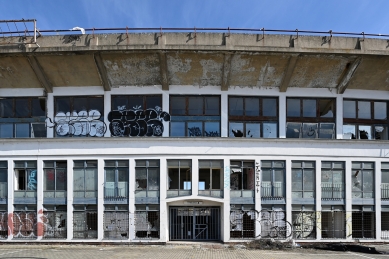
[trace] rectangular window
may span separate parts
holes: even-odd
[[[73,175],[74,179],[73,185],[74,189],[74,198],[97,198],[97,161],[74,161]]]
[[[8,168],[7,161],[0,161],[0,200],[5,199],[7,199],[8,195],[8,180],[7,182],[8,176]]]
[[[73,205],[74,209],[73,216],[73,239],[96,239],[98,236],[98,220],[97,205]]]
[[[37,239],[37,220],[36,205],[14,205],[13,220],[12,222],[13,226],[13,239]]]
[[[43,231],[43,239],[67,239],[67,206],[44,205],[43,217],[42,215],[41,218],[44,224]]]
[[[372,206],[353,206],[352,217],[352,237],[355,238],[375,238],[375,216],[374,207]]]
[[[14,178],[15,193],[14,191],[15,198],[26,197],[36,197],[37,185],[37,165],[36,161],[14,161],[14,173],[15,179]]]
[[[321,216],[321,227],[322,239],[344,239],[346,236],[346,214],[343,206],[334,206],[324,207],[323,205]]]
[[[54,109],[55,117],[53,121],[55,122],[54,128],[56,137],[62,137],[66,136],[71,137],[103,137],[106,130],[103,117],[104,111],[104,100],[103,96],[84,96],[64,97],[60,97],[55,97],[54,102]]]
[[[287,220],[285,208],[285,205],[262,205],[261,216],[260,214],[261,222],[260,220],[261,228],[261,237],[263,238],[286,239],[292,236],[293,229],[291,224]]]
[[[217,198],[223,197],[223,180],[222,176],[223,160],[199,160],[199,195],[209,196],[214,197],[219,197]]]
[[[135,176],[136,178],[136,186],[135,197],[159,197],[159,191],[160,171],[160,167],[159,160],[136,160]]]
[[[343,100],[343,139],[358,139],[381,140],[388,140],[388,128],[389,120],[387,115],[388,111],[388,107],[387,102],[383,101],[359,100]]]
[[[344,179],[345,171],[345,167],[344,162],[340,162],[322,161],[321,180],[321,186],[322,198],[323,200],[344,199],[345,183],[345,177]]]
[[[168,185],[167,192],[167,197],[185,196],[193,194],[191,189],[192,181],[191,164],[191,160],[167,160],[168,171],[168,175],[167,184]]]
[[[253,205],[245,205],[231,204],[230,219],[230,235],[231,239],[251,239],[256,237],[255,230],[256,222],[260,221],[259,216],[260,216],[255,209]]]
[[[44,198],[66,198],[67,182],[67,161],[44,161]]]
[[[382,163],[381,166],[381,199],[389,200],[389,163]]]
[[[315,161],[292,161],[292,198],[315,198]]]
[[[250,96],[245,97],[231,96],[229,98],[229,137],[267,138],[278,138],[278,98]]]
[[[305,98],[287,98],[287,115],[286,138],[309,138],[313,139],[318,138],[331,139],[335,139],[335,116],[336,112],[335,107],[335,99],[315,98],[311,99]]]
[[[135,213],[134,217],[135,227],[135,239],[159,239],[160,235],[160,210],[158,204],[143,205],[135,205]]]
[[[316,214],[315,210],[314,205],[292,205],[292,211],[293,239],[316,239]]]
[[[374,162],[352,162],[352,173],[351,177],[352,187],[352,198],[374,198]]]
[[[104,239],[115,240],[129,240],[129,218],[128,205],[113,205],[115,204],[110,205],[106,204],[105,207],[103,223],[104,225],[103,230],[104,228]]]
[[[254,197],[255,182],[255,178],[254,161],[230,161],[230,197]]]
[[[170,96],[170,114],[172,115],[170,127],[170,136],[175,137],[220,137],[220,96]]]
[[[28,98],[22,97],[16,98],[0,98],[0,138],[46,138],[46,128],[45,124],[46,114],[46,98],[42,97],[32,97]]]
[[[105,160],[105,173],[104,196],[105,199],[121,199],[128,198],[129,172],[129,160]]]
[[[271,199],[275,198],[280,199],[285,198],[285,161],[262,161],[262,165],[261,169],[262,171],[261,194],[262,199]]]

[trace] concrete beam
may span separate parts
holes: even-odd
[[[228,91],[230,85],[231,67],[232,55],[230,54],[225,54],[224,57],[223,67],[222,71],[221,90],[224,91]]]
[[[289,57],[288,65],[287,65],[285,73],[282,79],[279,91],[282,92],[286,92],[288,86],[292,77],[293,73],[294,70],[298,59],[298,55],[291,55],[290,59]]]
[[[352,63],[348,63],[345,69],[340,78],[339,83],[337,87],[338,91],[338,94],[343,94],[347,88],[347,87],[349,83],[356,71],[362,60],[361,56]]]
[[[30,65],[38,79],[47,93],[53,93],[53,87],[52,85],[45,74],[41,66],[35,56],[30,55],[26,57]]]
[[[94,53],[94,58],[101,81],[102,85],[103,85],[104,91],[111,91],[111,84],[110,84],[107,76],[107,72],[102,60],[101,54],[99,53]]]
[[[164,90],[168,91],[169,89],[169,85],[168,70],[167,61],[167,57],[165,52],[158,52],[159,59],[160,63],[160,79],[162,87],[162,90]]]

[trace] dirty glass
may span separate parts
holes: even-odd
[[[266,138],[277,138],[277,132],[278,124],[276,123],[263,123],[263,137]]]
[[[246,123],[246,137],[251,138],[260,138],[260,126],[262,126],[258,123]]]
[[[258,98],[254,98],[246,97],[245,100],[245,115],[248,116],[258,116],[260,115],[260,111],[259,100]]]
[[[315,138],[317,137],[318,125],[317,123],[303,123],[303,128],[302,137],[305,138]]]
[[[303,117],[316,117],[316,98],[315,100],[307,99],[303,99]]]
[[[75,169],[73,170],[74,186],[74,190],[77,191],[83,191],[85,189],[85,185],[84,184],[85,178],[84,169]]]
[[[300,99],[287,99],[287,117],[300,117]]]
[[[358,118],[361,119],[371,119],[371,103],[367,101],[358,101]]]
[[[88,101],[86,97],[74,97],[73,102],[73,111],[79,112],[82,111],[88,111],[88,106],[87,108]]]
[[[162,101],[161,96],[146,96],[146,105],[145,109],[156,109],[154,108],[158,107],[162,108]]]
[[[332,139],[334,138],[335,134],[335,124],[333,123],[321,123],[320,126],[319,134],[319,138]]]
[[[238,98],[234,97],[230,97],[229,100],[229,115],[236,116],[240,116],[244,114],[243,111],[243,98],[239,97]]]
[[[319,99],[319,116],[323,118],[330,118],[334,117],[335,112],[334,109],[335,105],[335,101],[334,100],[326,99]]]
[[[12,138],[13,136],[13,124],[7,123],[3,123],[1,124],[0,125],[0,138]]]
[[[274,117],[277,116],[277,99],[264,98],[263,100],[262,98],[263,106],[263,116],[270,116]]]
[[[65,113],[70,111],[70,98],[66,97],[56,97],[55,100],[55,105],[56,109],[54,110],[58,113],[59,112],[63,112]]]
[[[141,109],[145,109],[144,105],[143,104],[143,96],[139,96],[141,95],[137,96],[129,96],[128,99],[128,105],[127,109],[132,109],[136,110]]]
[[[139,190],[143,190],[147,189],[147,172],[146,168],[136,168],[136,189]]]
[[[356,118],[356,101],[349,101],[345,100],[344,102],[343,100],[343,117],[346,118]]]
[[[119,110],[124,108],[125,109],[129,109],[128,100],[128,98],[123,96],[112,96],[112,100],[111,109],[114,110]]]
[[[149,168],[148,171],[148,185],[149,190],[159,190],[159,168]]]
[[[185,135],[185,122],[171,122],[170,127],[170,136],[173,137],[184,137]]]
[[[15,117],[20,118],[25,118],[30,117],[30,110],[29,99],[25,98],[16,98],[15,101]]]
[[[186,113],[186,98],[184,97],[176,97],[172,96],[171,98],[170,96],[171,114],[174,115],[185,115]]]
[[[203,136],[202,127],[202,122],[188,122],[187,125],[187,136],[192,137],[196,137]]]
[[[14,117],[13,103],[13,99],[0,99],[0,117],[5,118],[10,118]]]
[[[218,122],[204,122],[204,135],[208,137],[220,137],[220,131],[219,133],[220,127],[220,123]]]
[[[57,169],[56,172],[56,190],[66,190],[67,188],[67,178],[66,169]]]
[[[97,170],[95,169],[91,169],[87,168],[86,170],[85,168],[85,176],[86,188],[84,189],[91,191],[96,191],[97,189]]]
[[[54,169],[45,169],[44,172],[44,190],[55,190],[55,173]]]
[[[205,102],[205,115],[218,115],[220,114],[219,109],[220,111],[220,98],[218,97],[214,97],[215,96],[211,97],[206,97],[204,98]]]
[[[387,118],[387,103],[385,102],[374,102],[374,119],[379,119],[386,120]]]
[[[188,115],[203,115],[203,106],[204,98],[202,97],[193,97],[193,96],[188,98]]]
[[[298,123],[288,122],[286,126],[286,138],[299,138],[300,136],[301,127],[301,123]]]

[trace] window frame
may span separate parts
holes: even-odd
[[[51,192],[55,193],[54,194],[54,198],[57,198],[57,194],[61,192],[65,194],[59,198],[66,198],[67,194],[67,160],[56,160],[52,161],[46,160],[44,162],[43,170],[44,198],[52,198],[50,197],[46,197],[46,193]],[[54,189],[52,190],[47,190],[47,185],[46,187],[47,181],[47,177],[46,172],[47,174],[48,170],[53,170],[54,176]],[[63,174],[65,178],[65,180],[64,189],[58,189],[57,186],[57,170],[63,170]],[[59,167],[56,165],[60,163],[65,165],[65,167]],[[48,166],[48,163],[53,163],[53,166]]]
[[[33,160],[23,160],[21,161],[17,160],[19,161],[14,161],[14,175],[15,179],[14,194],[15,198],[20,198],[21,196],[24,197],[35,198],[37,194],[38,185],[37,176],[37,161]],[[20,173],[19,169],[25,171],[21,174],[25,175],[21,178],[24,178],[24,189],[20,189],[19,183]],[[35,179],[32,179],[32,181],[31,185],[33,185],[35,180],[36,187],[35,185],[35,190],[30,188],[34,188],[33,187],[28,187],[29,184],[28,179],[31,174],[35,172]],[[23,167],[16,165],[16,163],[23,163],[24,165]],[[31,167],[30,165],[31,162]]]
[[[251,160],[230,160],[230,198],[237,197],[254,197],[255,193],[255,161]],[[248,185],[249,179],[247,178],[251,175],[251,179],[250,184],[252,188]],[[237,178],[232,178],[233,173],[237,175]],[[238,186],[235,185],[236,181],[238,181]],[[246,188],[244,187],[246,183]]]
[[[105,163],[104,170],[104,199],[124,199],[129,197],[129,161],[127,160],[105,160],[104,163]],[[114,187],[113,195],[108,195],[107,178],[107,170],[113,170],[114,176]],[[121,195],[121,193],[119,190],[119,176],[120,170],[123,170],[124,168],[126,178],[124,190],[124,195]],[[115,164],[115,166],[107,164],[110,162]],[[119,165],[120,163],[124,163],[123,165]]]
[[[198,189],[199,195],[206,196],[221,198],[223,197],[223,182],[222,184],[223,176],[223,160],[199,160],[198,173]],[[209,178],[209,188],[205,187],[202,191],[200,188],[200,183],[202,179],[200,179],[200,170],[207,170],[209,174],[208,176]],[[214,170],[219,170],[219,187],[221,188],[214,189],[213,186],[213,176]],[[211,164],[208,166],[202,166],[201,163],[205,163],[208,162]],[[215,166],[212,164],[217,164],[221,162],[221,166]]]
[[[295,199],[305,199],[309,198],[310,199],[314,199],[316,195],[315,196],[316,188],[316,161],[302,161],[298,160],[300,161],[292,161],[292,166],[291,170],[292,176],[292,198]],[[306,189],[305,178],[305,174],[306,174],[308,170],[313,170],[313,174],[312,189],[310,190]],[[295,173],[299,174],[297,170],[301,170],[302,175],[301,178],[301,183],[302,189],[300,190],[296,190],[295,187]],[[302,195],[301,196],[303,197],[294,197],[295,192],[296,193],[301,193]],[[309,167],[305,165],[309,163],[313,163],[313,167]],[[294,166],[294,163],[301,163],[301,166]],[[307,197],[304,195],[308,195],[308,193],[312,193],[312,197]]]
[[[188,196],[192,195],[193,189],[192,187],[193,183],[192,164],[192,160],[190,159],[168,159],[167,162],[167,198],[170,198],[184,196]],[[183,181],[183,187],[181,190],[181,169],[187,169],[186,165],[181,166],[181,161],[184,161],[189,162],[189,169],[188,169],[184,172],[186,173],[189,171],[190,177],[189,175],[190,181],[190,188],[188,189],[185,188],[185,184],[189,181]],[[178,189],[174,189],[170,188],[170,183],[171,179],[170,178],[170,169],[178,169]],[[173,165],[169,165],[169,161],[171,163],[178,161],[178,166]],[[170,195],[168,194],[172,194],[177,191],[177,195]]]
[[[135,160],[135,179],[136,183],[135,190],[135,197],[160,197],[160,179],[161,175],[160,170],[160,160],[158,159],[141,159],[139,160]],[[150,189],[150,185],[149,183],[150,179],[149,174],[149,169],[151,168],[157,168],[158,172],[157,189]],[[147,185],[145,189],[138,189],[137,183],[138,185],[139,176],[137,176],[139,171],[138,170],[140,169],[145,169],[146,171],[146,185]],[[157,165],[150,165],[150,161],[157,162]],[[144,166],[140,165],[140,161],[145,162]],[[156,193],[156,195],[150,195],[150,193]],[[145,196],[142,195],[145,193]]]
[[[98,186],[97,187],[98,175],[98,161],[96,160],[74,160],[73,163],[73,197],[77,199],[78,198],[97,198]],[[87,190],[86,179],[86,170],[89,169],[95,169],[94,174],[95,181],[94,186],[94,190]],[[76,169],[83,169],[83,190],[76,190],[75,185],[76,185],[76,181],[75,172]],[[83,162],[83,166],[76,166],[76,163],[80,163]],[[88,163],[95,163],[97,165],[95,166],[91,166],[94,165],[88,166]],[[83,195],[82,196],[74,195],[77,193],[83,193]],[[91,196],[86,195],[88,193],[95,193],[93,194],[95,195]]]
[[[0,201],[5,200],[8,198],[8,162],[6,161],[0,161],[0,176],[1,174],[0,179]],[[5,181],[1,181],[3,179],[5,179]]]
[[[345,162],[343,161],[321,161],[321,193],[322,200],[326,200],[343,199],[345,198]],[[335,170],[340,171],[342,171],[342,182],[337,184],[334,181],[334,172]],[[326,172],[331,172],[331,182],[325,182],[323,181],[323,177]],[[324,167],[323,163],[331,163],[331,167]],[[342,164],[341,168],[333,166],[336,164]],[[330,192],[330,195],[326,195],[322,193],[327,193]],[[327,184],[326,183],[330,184],[330,186],[323,186]],[[340,195],[334,195],[338,193]],[[332,196],[330,197],[327,196]]]
[[[284,160],[265,160],[261,161],[261,198],[264,199],[285,199],[286,197],[286,161]],[[273,183],[276,183],[276,170],[281,170],[282,172],[282,178],[283,178],[280,186],[277,186]],[[264,181],[263,176],[264,178],[264,170],[270,170],[270,184],[264,184],[268,182],[269,181]],[[271,166],[265,166],[263,165],[267,162],[271,162]],[[275,163],[283,163],[283,166],[276,166]],[[270,191],[269,193],[269,189],[270,187]]]
[[[355,199],[374,199],[375,197],[375,163],[373,162],[352,162],[351,174],[352,180],[351,178],[352,190],[352,198]],[[371,191],[365,191],[365,185],[367,180],[365,180],[365,175],[369,173],[370,170],[372,173],[372,181],[371,185],[372,189]],[[355,191],[353,187],[357,184],[361,186],[360,191]],[[365,168],[365,164],[371,164],[373,168]],[[360,165],[362,166],[358,168],[354,166],[358,163],[362,164]],[[359,183],[357,177],[359,173],[361,175]],[[366,197],[366,194],[368,194],[371,193],[371,197]],[[360,193],[359,197],[355,197],[356,193]],[[354,180],[354,176],[355,178],[357,180]]]

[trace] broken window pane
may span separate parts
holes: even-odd
[[[343,139],[356,139],[356,132],[355,125],[343,125]]]
[[[229,130],[230,128],[229,135],[231,137],[242,137],[244,136],[244,132],[243,123],[239,123],[231,122],[229,124]]]
[[[386,126],[375,126],[374,128],[375,132],[374,139],[379,140],[387,140],[388,138],[388,127]]]
[[[356,101],[343,100],[343,117],[346,118],[356,118]]]
[[[252,123],[246,123],[246,137],[253,138],[260,138],[260,124]]]
[[[335,108],[335,100],[327,99],[319,99],[319,116],[322,118],[330,118],[334,117],[335,111],[334,106]]]
[[[365,126],[359,125],[358,129],[359,133],[359,138],[362,139],[372,139],[372,127],[370,126]]]
[[[358,101],[358,118],[361,119],[371,119],[371,102],[363,101]]]
[[[231,197],[254,197],[255,180],[254,163],[249,161],[231,161],[230,178],[230,188],[231,192],[230,193]],[[235,165],[233,164],[236,162],[240,162]]]
[[[286,138],[300,138],[301,124],[302,123],[299,123],[287,122],[286,131]]]

